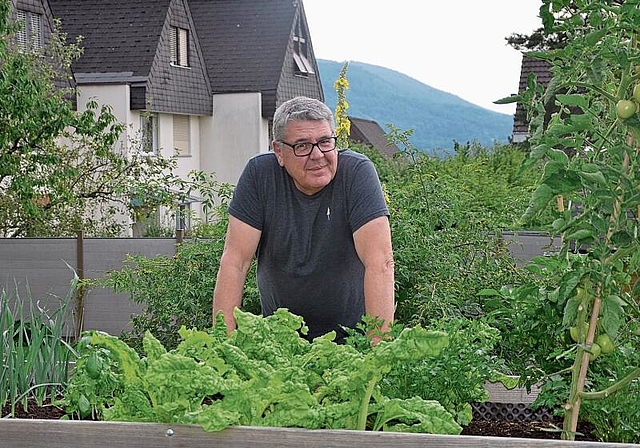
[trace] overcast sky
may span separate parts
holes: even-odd
[[[342,62],[347,60],[373,64],[398,71],[433,87],[453,94],[482,107],[507,114],[514,114],[515,105],[494,105],[493,101],[517,92],[522,54],[506,44],[505,37],[515,32],[529,34],[542,25],[537,13],[542,0],[458,0],[450,1],[394,0],[302,0],[310,30],[311,40],[316,58]]]

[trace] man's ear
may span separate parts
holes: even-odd
[[[280,144],[276,141],[272,141],[272,147],[273,151],[275,154],[278,162],[280,166],[284,166],[284,162],[282,156],[282,148]]]

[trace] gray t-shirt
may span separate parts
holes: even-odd
[[[339,326],[354,327],[364,315],[364,268],[355,251],[353,233],[372,219],[389,215],[377,174],[371,161],[365,156],[350,150],[341,150],[338,154],[338,164],[335,178],[318,193],[308,196],[299,191],[285,169],[279,165],[273,153],[260,154],[250,159],[239,180],[229,207],[229,214],[262,232],[257,252],[257,281],[261,297],[263,315],[268,316],[279,308],[286,308],[294,314],[302,316],[309,329],[309,340],[333,330],[337,332],[339,342],[346,334]]]

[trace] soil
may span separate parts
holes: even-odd
[[[560,439],[561,421],[515,421],[474,419],[469,425],[463,428],[462,435],[470,435],[517,438],[546,439]],[[58,419],[65,414],[64,410],[57,406],[49,404],[38,406],[34,403],[29,403],[26,412],[20,405],[16,408],[15,417],[31,419]],[[575,440],[586,441],[598,441],[592,434],[593,428],[586,423],[578,426],[578,434]],[[4,406],[1,415],[5,417],[10,411],[9,406]]]

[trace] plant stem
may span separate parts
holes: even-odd
[[[583,392],[581,396],[584,399],[599,399],[606,398],[616,392],[625,387],[635,379],[640,377],[640,367],[634,370],[629,374],[625,377],[607,388],[601,391],[595,392]]]
[[[375,386],[378,381],[379,377],[375,375],[375,377],[371,379],[367,385],[363,398],[361,402],[357,425],[356,430],[365,430],[368,414],[368,410],[371,397]]]

